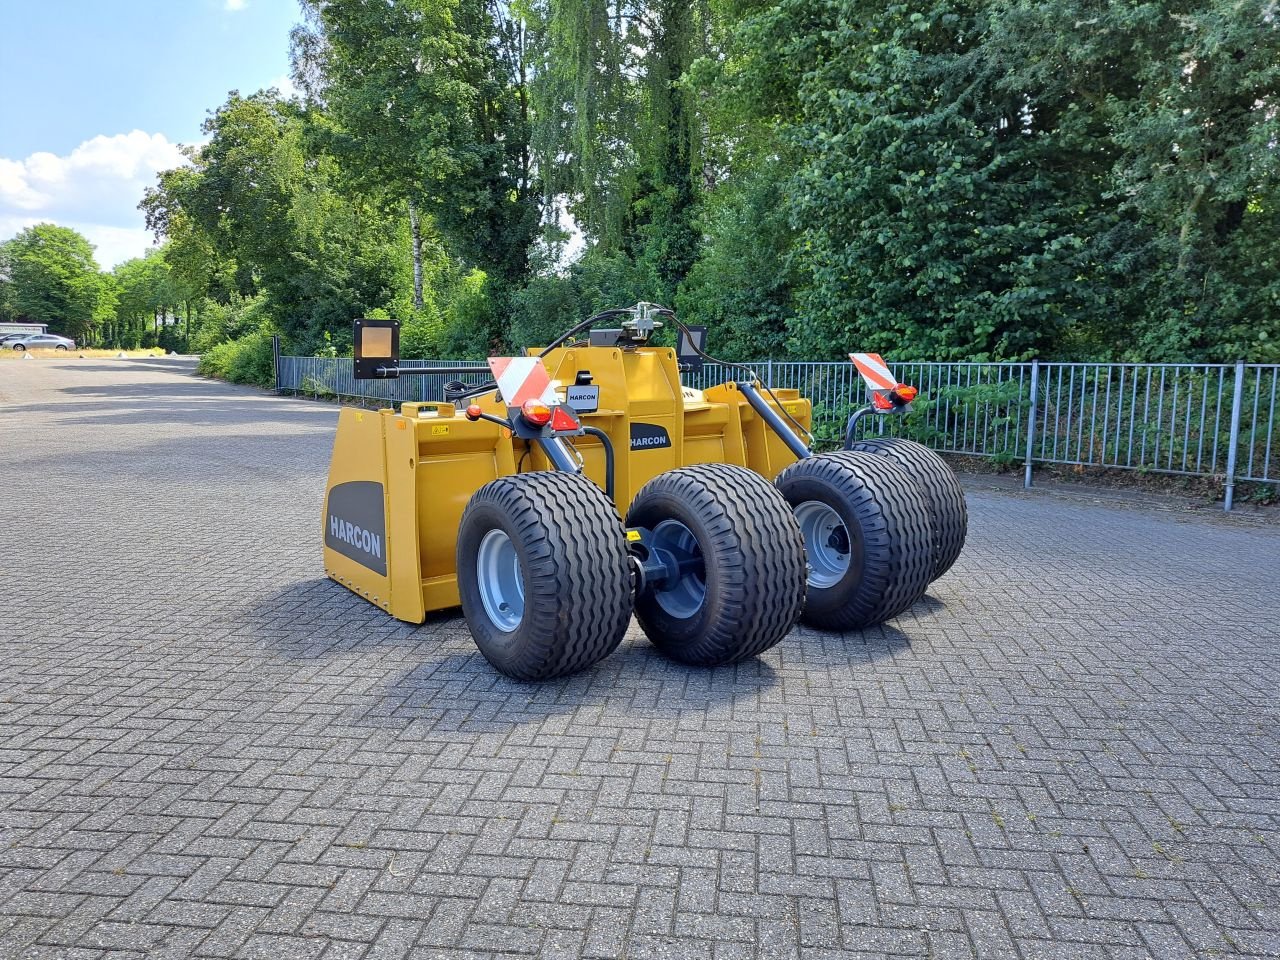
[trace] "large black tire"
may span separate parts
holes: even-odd
[[[456,559],[460,601],[478,649],[499,672],[518,680],[544,680],[577,672],[600,661],[618,646],[630,622],[632,584],[625,531],[613,505],[599,488],[581,475],[550,472],[534,472],[504,477],[486,484],[472,496],[459,525]]]
[[[791,506],[806,537],[806,552],[809,563],[808,593],[803,618],[806,623],[826,629],[853,630],[877,624],[906,610],[926,592],[932,570],[931,531],[926,502],[904,471],[886,458],[862,452],[836,452],[802,460],[782,471],[775,483]]]
[[[963,491],[951,468],[935,451],[909,439],[885,437],[866,439],[855,444],[852,449],[871,453],[893,461],[907,472],[924,498],[931,518],[933,568],[930,579],[937,580],[952,566],[962,551],[967,533],[967,507]]]
[[[805,567],[803,544],[789,506],[767,480],[744,467],[716,463],[684,467],[660,474],[643,487],[628,511],[627,526],[649,528],[656,544],[671,543],[692,567],[679,581],[645,589],[636,600],[636,615],[647,636],[668,657],[691,665],[714,666],[754,657],[778,643],[796,623],[804,603]]]

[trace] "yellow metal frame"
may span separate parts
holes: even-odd
[[[538,447],[512,436],[510,430],[483,420],[471,422],[451,403],[404,403],[400,411],[342,408],[326,489],[324,563],[327,575],[402,620],[420,624],[427,612],[459,605],[455,565],[455,544],[460,518],[473,492],[500,476],[552,468]],[[615,503],[622,516],[643,485],[658,474],[684,465],[719,462],[743,465],[770,479],[797,459],[730,382],[701,392],[682,387],[675,352],[669,348],[571,347],[554,350],[544,360],[553,380],[571,386],[583,372],[600,391],[597,411],[579,414],[582,422],[606,432],[615,448]],[[605,487],[604,446],[594,437],[570,438],[582,459],[587,477]],[[355,525],[330,504],[348,496],[333,491],[346,483],[363,497],[362,516],[382,517],[383,531],[373,529],[376,519]],[[785,412],[808,429],[812,415],[811,403],[795,390],[773,390]],[[494,394],[476,400],[487,412],[506,416],[506,408]]]

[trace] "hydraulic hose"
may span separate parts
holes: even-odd
[[[609,309],[596,314],[582,321],[559,336],[554,340],[539,353],[539,357],[544,357],[563,343],[579,333],[589,328],[598,321],[614,316],[632,313],[630,309]]]
[[[610,500],[615,500],[615,451],[610,437],[602,430],[593,426],[584,425],[582,429],[585,435],[593,436],[600,441],[604,451],[605,461],[605,491]]]

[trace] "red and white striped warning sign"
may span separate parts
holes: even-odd
[[[502,399],[510,406],[520,406],[528,400],[537,400],[550,406],[556,404],[556,397],[549,375],[540,357],[491,357],[487,359]]]
[[[872,391],[885,390],[892,390],[898,384],[885,362],[879,354],[869,353],[850,353],[850,358]]]

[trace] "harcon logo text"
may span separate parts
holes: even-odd
[[[330,514],[329,519],[330,534],[334,537],[375,557],[382,558],[382,541],[380,536],[351,523]]]

